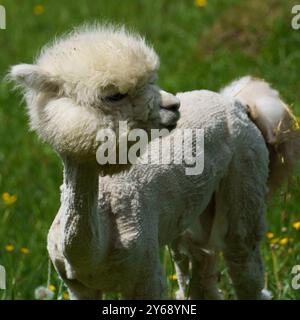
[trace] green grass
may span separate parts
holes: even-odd
[[[270,81],[299,115],[300,111],[300,50],[300,31],[294,31],[291,27],[291,6],[298,1],[274,0],[263,1],[257,0],[246,1],[238,0],[209,0],[204,8],[195,7],[193,0],[160,0],[66,1],[2,0],[7,12],[7,30],[0,30],[0,77],[6,73],[10,65],[22,62],[30,63],[43,44],[74,26],[86,21],[108,21],[123,23],[145,35],[154,46],[161,58],[161,66],[159,74],[159,84],[165,89],[173,92],[204,88],[216,91],[234,78],[246,74],[252,74]],[[0,299],[33,299],[35,287],[49,283],[56,286],[56,298],[60,282],[55,272],[49,273],[46,246],[47,231],[59,206],[59,187],[62,177],[62,167],[59,159],[47,145],[41,143],[33,133],[28,131],[26,111],[20,95],[13,91],[11,86],[3,82],[0,87],[0,193],[8,192],[17,196],[17,200],[10,208],[0,202],[0,264],[7,268],[7,291],[0,290]],[[299,169],[291,184],[279,193],[269,204],[267,214],[268,228],[276,237],[289,239],[289,244],[271,247],[269,240],[265,239],[262,249],[266,267],[266,284],[276,299],[300,299],[300,292],[291,288],[291,270],[293,265],[300,264],[300,232],[292,228],[291,223],[300,219],[300,182]],[[233,298],[233,292],[223,263],[221,263],[222,275],[220,285],[227,298]],[[167,275],[173,273],[168,251],[162,252]],[[41,3],[46,10],[40,15],[34,15],[34,7]],[[5,247],[8,243],[14,245],[14,252],[7,252]],[[170,293],[174,292],[176,284],[170,280]],[[23,247],[29,248],[29,254],[23,254],[19,251]]]

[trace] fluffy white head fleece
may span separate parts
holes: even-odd
[[[20,64],[12,67],[9,76],[24,89],[30,118],[31,128],[36,131],[40,137],[51,145],[61,154],[71,155],[78,158],[94,157],[98,144],[96,136],[99,129],[113,128],[117,134],[119,121],[127,121],[129,129],[136,127],[145,129],[156,127],[160,124],[168,126],[176,124],[179,116],[175,110],[168,109],[169,115],[161,115],[161,109],[176,105],[180,106],[176,97],[161,90],[155,83],[157,70],[159,66],[159,59],[152,47],[148,45],[142,37],[128,31],[123,27],[96,25],[82,26],[49,44],[44,47],[34,64]]]

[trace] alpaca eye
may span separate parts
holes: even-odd
[[[118,93],[115,94],[110,96],[105,97],[104,100],[110,102],[116,102],[121,100],[127,96],[129,94],[125,93],[125,94]]]

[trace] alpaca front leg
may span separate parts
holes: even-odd
[[[140,279],[143,281],[138,282],[136,286],[135,287],[135,291],[133,296],[132,299],[143,300],[156,300],[163,299],[165,298],[166,288],[166,283],[165,278],[163,274],[161,266],[159,264],[159,269],[157,266],[156,270],[152,270],[150,271],[154,274],[149,277],[146,278],[148,279]]]
[[[131,300],[156,300],[165,298],[166,290],[167,286],[165,276],[158,256],[156,262],[152,263],[150,258],[148,256],[148,260],[145,259],[146,264],[147,265],[143,266],[141,274],[139,275],[136,283],[131,293],[125,295],[124,298]]]
[[[71,300],[101,300],[102,298],[102,292],[99,290],[92,289],[85,286],[78,281],[76,280],[63,279],[68,288],[69,295]]]

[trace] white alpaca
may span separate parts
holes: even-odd
[[[165,283],[159,259],[159,247],[166,244],[174,244],[182,233],[195,222],[211,201],[212,197],[216,200],[214,210],[214,241],[225,252],[238,298],[263,299],[263,271],[258,245],[263,232],[264,206],[268,173],[268,150],[260,132],[248,116],[246,106],[212,92],[200,91],[179,94],[177,98],[159,90],[153,83],[158,65],[158,58],[152,49],[145,45],[144,40],[119,29],[99,27],[77,31],[44,50],[35,65],[20,65],[12,68],[10,76],[24,87],[32,128],[59,153],[64,163],[64,181],[61,198],[61,206],[48,234],[48,251],[56,269],[67,285],[72,299],[84,299],[99,298],[102,292],[120,292],[126,298],[154,299],[163,297]],[[117,130],[119,120],[127,120],[130,125],[129,130],[138,127],[148,129],[162,126],[173,127],[178,119],[179,98],[181,102],[181,118],[178,122],[178,128],[203,128],[205,132],[205,167],[202,175],[186,176],[184,165],[141,165],[151,149],[151,158],[158,158],[160,154],[155,141],[151,142],[138,163],[126,168],[120,165],[102,166],[97,164],[95,156],[99,143],[96,139],[98,130],[109,128]],[[180,130],[173,130],[170,136],[174,139],[180,134]],[[182,156],[174,149],[177,158]]]

